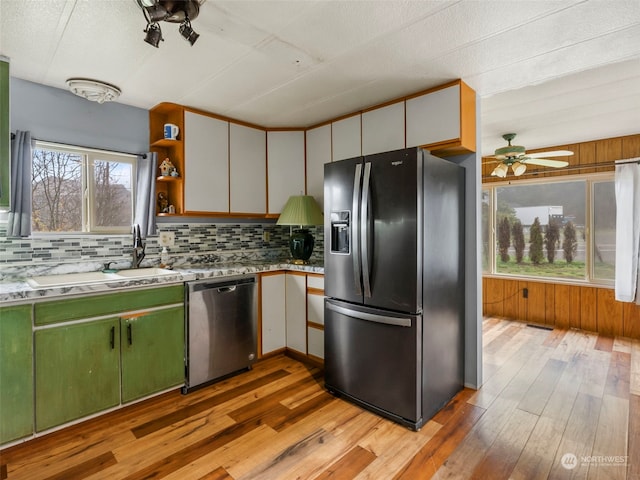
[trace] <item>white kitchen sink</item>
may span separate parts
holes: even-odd
[[[147,277],[162,276],[176,274],[175,271],[162,268],[152,267],[148,268],[130,269],[125,270],[121,270],[117,271],[114,275],[123,277],[128,278],[138,278]]]
[[[154,268],[146,268],[122,270],[113,273],[95,272],[89,272],[39,276],[28,278],[26,282],[33,287],[48,287],[73,285],[95,283],[101,283],[113,281],[121,281],[138,278],[145,278],[175,274],[177,273],[167,269],[152,267]]]
[[[94,272],[84,272],[82,273],[76,273],[38,276],[27,279],[27,282],[34,287],[42,287],[55,286],[72,285],[91,283],[104,282],[123,279],[112,273]]]

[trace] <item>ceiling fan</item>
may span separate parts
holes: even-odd
[[[526,154],[524,146],[512,145],[511,142],[515,137],[516,133],[508,133],[501,136],[507,141],[508,145],[495,150],[495,154],[488,157],[497,159],[491,163],[499,163],[490,175],[502,178],[506,177],[509,167],[511,167],[512,171],[515,176],[520,176],[526,171],[527,165],[538,165],[548,167],[559,168],[567,166],[569,162],[561,160],[552,160],[544,157],[553,157],[574,155],[572,151],[562,150]]]

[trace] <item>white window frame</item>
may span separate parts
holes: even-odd
[[[45,236],[55,234],[69,235],[78,234],[126,234],[130,233],[135,212],[136,190],[137,179],[136,174],[137,156],[118,152],[80,147],[76,146],[43,141],[35,140],[35,149],[71,152],[79,155],[82,159],[81,187],[83,196],[82,205],[82,231],[48,232],[34,232],[35,235]],[[94,161],[105,161],[123,163],[131,165],[131,199],[130,224],[122,227],[104,227],[95,225],[95,205],[92,200],[94,196]]]
[[[594,183],[614,181],[614,172],[604,172],[602,173],[568,175],[564,176],[523,179],[512,181],[490,182],[482,184],[482,190],[489,192],[489,244],[488,260],[489,270],[482,275],[504,278],[526,279],[533,281],[587,285],[614,286],[614,280],[594,278],[594,268],[593,261],[595,253],[595,245],[593,224],[594,220],[593,203],[593,196]],[[510,273],[501,273],[496,271],[496,230],[497,188],[509,186],[544,184],[572,182],[570,181],[585,181],[585,187],[585,243],[585,276],[584,280],[537,276],[521,275]]]

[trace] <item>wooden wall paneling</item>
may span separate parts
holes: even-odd
[[[539,324],[545,324],[545,312],[546,290],[544,283],[534,282],[519,282],[521,292],[523,288],[528,288],[528,298],[524,300],[522,293],[519,295],[522,300],[522,302],[526,304],[527,308],[525,317],[527,321]]]
[[[504,309],[504,299],[505,295],[504,290],[504,280],[495,278],[487,278],[486,287],[486,292],[485,315],[504,317],[505,316]]]
[[[570,296],[571,286],[562,284],[555,284],[554,289],[555,293],[554,298],[554,309],[555,325],[561,328],[569,328],[572,326],[570,321],[571,315],[570,311],[571,307]]]
[[[596,163],[602,163],[612,162],[622,158],[622,137],[607,139],[596,141]],[[606,167],[601,167],[596,169],[597,172],[610,171],[614,168],[611,165]]]
[[[569,307],[570,317],[569,315],[570,326],[576,328],[581,328],[581,318],[582,314],[581,307],[582,298],[581,294],[582,290],[582,287],[576,286],[571,286],[569,293]]]
[[[519,307],[520,299],[518,295],[518,281],[508,280],[504,280],[504,308],[503,313],[505,317],[517,320],[525,320],[520,314]]]
[[[596,162],[596,142],[585,142],[578,144],[579,160],[579,165],[585,165],[592,164]],[[582,174],[591,173],[595,173],[596,169],[594,168],[585,168],[578,171]]]
[[[548,325],[555,325],[555,289],[553,284],[544,284],[545,288],[545,303],[544,307],[545,313],[545,323]]]
[[[597,318],[597,297],[596,288],[592,287],[582,287],[580,294],[580,311],[581,309],[580,328],[585,330],[594,332],[598,331]]]
[[[623,336],[636,339],[640,339],[640,306],[633,303],[628,303],[626,302],[622,304],[623,320]]]
[[[622,137],[622,158],[624,159],[640,157],[640,135],[631,135],[633,136]]]
[[[622,302],[615,302],[615,297],[614,290],[601,288],[597,290],[597,324],[598,332],[604,335],[611,336],[617,335],[618,336],[623,335],[623,323]]]

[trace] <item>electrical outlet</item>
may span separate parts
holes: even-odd
[[[169,231],[159,232],[159,237],[158,241],[160,246],[164,247],[168,247],[176,245],[175,244],[175,232]]]
[[[528,297],[528,288],[523,288],[522,295],[523,293],[523,298],[527,299]]]

